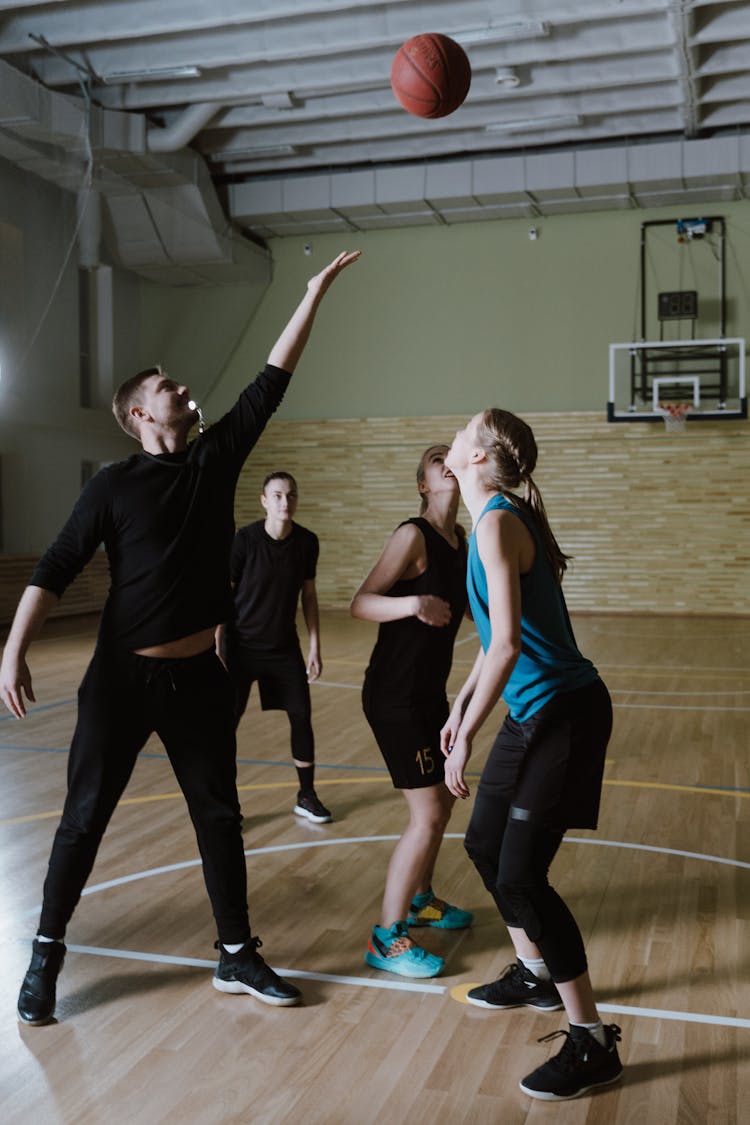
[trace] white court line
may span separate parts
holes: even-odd
[[[683,850],[626,842],[565,836],[563,842],[651,852],[711,862],[743,869],[750,869],[750,862]],[[245,857],[311,848],[363,843],[395,841],[401,838],[399,834],[358,837],[347,837],[273,845],[244,851]],[[199,866],[202,860],[197,858],[130,874],[84,888],[82,897],[151,877]],[[25,917],[38,914],[41,909],[41,903],[19,915]],[[463,840],[463,833],[445,833],[444,839]]]
[[[666,696],[683,696],[691,698],[699,696],[750,695],[750,689],[741,689],[715,690],[711,689],[700,691],[696,689],[689,691],[675,691],[664,689],[653,691],[636,688],[622,689],[610,689],[610,695]]]
[[[746,670],[735,666],[731,667],[701,666],[682,666],[662,665],[654,668],[648,667],[643,664],[635,665],[625,665],[596,661],[596,667],[619,671],[636,671],[650,675],[656,674],[661,675],[667,672],[698,672],[704,674],[732,674],[744,678],[748,675]]]
[[[750,711],[750,707],[735,707],[685,704],[675,705],[653,703],[643,704],[614,702],[612,707],[620,709],[639,709],[662,710],[693,711],[743,712]],[[609,694],[658,695],[662,694],[668,696],[687,695],[692,697],[698,694],[715,695],[723,693],[711,692],[700,693],[696,692],[647,692],[636,689],[622,689]],[[319,680],[313,682],[312,686],[322,686],[350,690],[361,691],[361,685],[355,685]],[[730,692],[725,693],[731,695],[748,694],[748,692]],[[448,698],[455,698],[456,693],[448,693]]]
[[[563,842],[586,844],[650,852],[712,862],[724,865],[746,869],[750,869],[750,862],[743,861],[683,850],[633,843],[596,839],[580,838],[565,836]]]
[[[609,1005],[597,1001],[597,1009],[603,1012],[669,1020],[680,1022],[694,1023],[750,1029],[750,1019],[731,1017],[715,1016],[706,1014],[654,1009],[646,1009],[628,1006]]]
[[[613,707],[619,709],[638,709],[661,710],[692,711],[699,711],[704,712],[715,711],[723,713],[736,712],[745,712],[750,711],[750,707],[745,707],[739,706],[735,707],[685,704],[675,705],[651,703],[644,704],[630,703],[618,703],[614,702]],[[637,691],[632,694],[640,694]]]
[[[455,641],[454,644],[454,648],[458,647],[467,643],[471,641],[478,641],[479,637],[476,631],[467,636]]]
[[[448,991],[447,986],[319,973],[275,967],[274,971],[286,978],[308,980],[388,990],[414,992],[422,994],[443,995]],[[598,1010],[606,1013],[711,1025],[750,1029],[750,1019],[629,1006],[597,1003]],[[69,952],[153,963],[215,969],[217,962],[210,960],[68,944],[67,948]]]
[[[337,975],[274,967],[275,972],[285,977],[368,987],[442,995],[446,992],[446,987],[442,986],[401,981],[377,980],[371,978]],[[170,964],[215,969],[217,961],[114,949],[67,944],[68,951],[92,955],[142,961],[159,964]]]
[[[321,679],[310,682],[310,687],[321,686],[360,691],[362,690],[362,684],[349,684],[320,680]]]
[[[750,1019],[626,1006],[599,1004],[600,1010],[609,1013],[740,1028],[750,1028]],[[362,977],[344,977],[293,970],[277,969],[282,975],[358,986],[437,994],[446,992],[443,986],[398,981],[378,980]],[[677,856],[721,864],[737,868],[750,869],[750,862],[688,851],[627,842],[571,837],[565,837],[563,842],[625,849]],[[213,968],[217,962],[164,955],[70,945],[70,951],[161,963]],[[401,836],[394,834],[381,836],[349,837],[275,845],[246,850],[244,854],[250,856],[310,848],[397,840]],[[195,859],[119,877],[84,889],[84,896],[156,875],[198,866],[202,860]],[[463,839],[463,833],[445,833],[445,839]],[[21,917],[38,913],[41,907],[37,906],[31,910],[24,912]]]

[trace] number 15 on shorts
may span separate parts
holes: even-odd
[[[430,747],[416,751],[416,761],[422,775],[423,776],[431,775],[435,769],[435,763],[432,756],[432,751]]]

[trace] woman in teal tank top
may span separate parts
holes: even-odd
[[[470,795],[464,775],[476,734],[502,696],[509,710],[483,769],[464,845],[503,917],[518,958],[498,980],[469,990],[467,1001],[483,1008],[531,1007],[541,1010],[565,1009],[571,1024],[561,1051],[521,1081],[522,1091],[541,1100],[564,1100],[618,1079],[622,1069],[617,1050],[620,1028],[602,1025],[595,1005],[581,933],[568,907],[548,882],[548,870],[568,827],[596,828],[606,748],[611,731],[612,713],[609,695],[592,663],[582,655],[576,644],[561,587],[567,559],[553,536],[540,494],[532,478],[538,451],[529,425],[509,412],[493,408],[475,416],[458,432],[446,459],[473,519],[467,574],[468,595],[482,648],[441,732],[446,787],[458,798]]]

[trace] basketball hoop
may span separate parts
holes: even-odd
[[[665,426],[666,433],[684,433],[686,428],[687,415],[691,407],[691,403],[678,403],[662,402],[656,407],[656,411],[662,416]]]

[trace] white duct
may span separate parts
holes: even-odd
[[[88,135],[86,107],[82,99],[56,94],[0,59],[0,157],[64,189],[78,193],[79,243],[80,264],[85,268],[99,267],[102,237],[116,263],[151,280],[172,285],[242,282],[254,283],[259,300],[270,279],[270,254],[240,233],[227,218],[219,202],[205,162],[194,150],[183,147],[218,110],[216,103],[192,105],[167,129],[148,129],[145,116],[91,107]],[[96,161],[96,181],[88,193],[81,185],[87,182],[92,152]]]
[[[221,107],[214,103],[199,103],[185,109],[183,113],[167,128],[149,128],[146,137],[146,146],[148,151],[158,153],[168,153],[175,152],[187,145],[197,134],[215,115]]]

